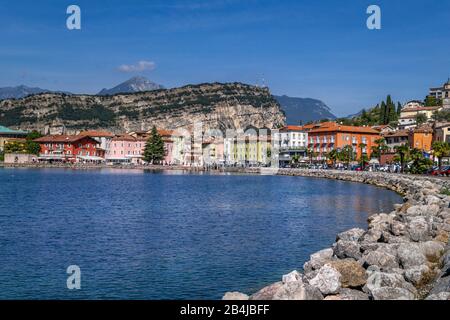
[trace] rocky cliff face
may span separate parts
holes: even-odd
[[[210,84],[192,85],[174,89],[128,94],[121,94],[109,96],[74,95],[47,93],[31,96],[22,99],[0,100],[0,124],[7,126],[28,130],[35,129],[43,131],[45,127],[65,127],[69,133],[84,129],[104,129],[116,132],[127,130],[148,130],[154,125],[161,128],[175,129],[188,127],[197,122],[202,121],[205,129],[245,129],[250,126],[273,128],[277,128],[285,124],[285,117],[278,104],[267,89],[236,83],[223,84],[216,83]]]

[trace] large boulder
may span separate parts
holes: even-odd
[[[251,296],[250,295],[250,300],[273,300],[273,298],[276,292],[283,286],[283,282],[277,282],[275,283],[270,285],[266,287],[265,287],[256,293]]]
[[[397,250],[397,256],[399,260],[400,265],[405,269],[407,269],[416,266],[424,265],[427,260],[421,249],[419,244],[413,243],[404,243],[399,246]]]
[[[432,237],[430,224],[429,223],[426,218],[419,216],[420,217],[415,217],[409,220],[409,222],[407,226],[408,232],[411,240],[417,242],[421,242],[431,240]]]
[[[358,228],[354,228],[338,234],[336,241],[342,240],[345,241],[358,241],[366,231],[362,229]]]
[[[398,236],[403,236],[407,234],[407,226],[403,223],[399,221],[395,220],[393,220],[390,225],[390,230],[393,235]]]
[[[425,197],[425,203],[428,205],[435,205],[439,206],[444,202],[440,198],[434,195],[430,194]]]
[[[223,296],[222,300],[229,301],[247,300],[249,300],[249,296],[245,294],[238,292],[228,292]]]
[[[422,265],[418,266],[415,266],[405,270],[404,276],[407,281],[411,283],[416,287],[420,287],[426,284],[431,280],[432,280],[433,274],[432,270],[426,265]]]
[[[309,284],[301,280],[300,281],[290,282],[284,284],[276,290],[273,296],[273,300],[323,300],[323,297],[319,290],[315,288]]]
[[[440,292],[442,293],[434,294],[433,294],[427,297],[425,300],[450,300],[450,292]]]
[[[439,213],[440,209],[439,205],[433,204],[429,205],[416,205],[409,208],[406,212],[406,214],[408,218],[416,216],[425,216],[436,215]]]
[[[340,296],[341,300],[369,300],[369,296],[365,293],[361,291],[347,288],[342,288],[339,293],[339,298]]]
[[[410,291],[413,295],[417,295],[417,291],[412,284],[407,282],[402,275],[396,273],[374,272],[368,277],[366,286],[362,289],[373,296],[373,291],[380,288],[387,287],[404,289]]]
[[[382,231],[381,231],[377,229],[371,229],[364,233],[364,235],[360,238],[359,242],[360,242],[362,247],[364,245],[378,242],[382,235]]]
[[[366,283],[367,279],[367,275],[366,271],[357,261],[350,259],[340,260],[333,261],[328,264],[339,272],[341,276],[340,280],[343,288],[356,288],[363,287]],[[342,290],[340,292],[342,295]]]
[[[356,241],[344,240],[340,240],[336,243],[335,243],[333,247],[334,253],[338,258],[343,259],[348,258],[352,258],[357,260],[361,258],[362,254],[360,245]]]
[[[405,289],[392,287],[380,287],[382,288],[377,288],[373,290],[371,294],[373,299],[376,300],[413,300],[415,299],[415,295],[409,291]]]
[[[388,270],[400,267],[395,256],[386,250],[381,247],[374,251],[366,251],[361,259],[364,265],[367,267],[374,265],[379,267],[383,270]]]
[[[329,264],[325,264],[319,271],[315,277],[311,280],[309,282],[312,286],[320,290],[321,293],[325,295],[335,294],[338,293],[341,286],[341,274],[333,267]]]
[[[441,243],[437,241],[426,241],[428,242],[420,243],[420,245],[419,245],[422,252],[425,256],[429,262],[436,263],[438,263],[444,252],[445,248],[445,246]]]
[[[310,256],[310,260],[304,264],[304,271],[307,272],[320,269],[321,267],[331,260],[332,260],[333,256],[334,253],[332,248],[328,248],[317,252],[311,255]]]
[[[378,214],[370,216],[368,220],[370,229],[383,231],[388,230],[392,221],[392,217],[390,215],[383,213],[379,214]]]
[[[303,279],[302,275],[297,271],[295,270],[290,273],[285,275],[283,275],[282,280],[283,284],[287,284],[286,283],[299,281]]]

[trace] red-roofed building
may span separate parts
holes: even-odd
[[[104,160],[102,157],[103,152],[100,149],[99,143],[91,137],[83,135],[51,135],[39,138],[34,141],[39,143],[41,148],[39,158],[40,161],[61,162],[100,162]]]
[[[380,132],[369,127],[346,126],[333,122],[329,122],[324,126],[319,126],[308,131],[309,147],[311,150],[317,154],[316,160],[322,161],[327,159],[327,154],[333,150],[340,150],[349,144],[357,155],[357,159],[360,159],[362,154],[366,154],[370,158],[372,151],[372,147],[376,145],[375,141],[381,138]],[[365,144],[366,146],[361,151],[360,144]]]

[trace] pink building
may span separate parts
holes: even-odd
[[[146,139],[141,138],[137,138],[127,134],[122,135],[112,138],[109,150],[108,151],[106,157],[107,162],[114,163],[128,163],[139,164],[143,163],[143,153],[146,143]]]
[[[144,163],[143,156],[144,150],[149,136],[149,132],[132,132],[129,134],[125,134],[112,138],[109,149],[106,155],[107,162],[112,163],[125,163],[140,164]],[[158,130],[159,134],[161,135],[164,142],[165,156],[163,160],[163,165],[169,165],[174,164],[173,157],[174,144],[171,138],[172,134],[172,131],[164,130]]]

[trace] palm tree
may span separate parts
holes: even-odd
[[[352,146],[348,145],[347,145],[342,149],[341,154],[341,158],[346,162],[347,166],[347,168],[352,160],[353,162],[354,156],[354,152]]]
[[[307,149],[307,153],[308,155],[310,160],[310,164],[312,164],[312,159],[317,156],[317,153],[313,151],[315,150],[313,148],[309,148]]]
[[[360,159],[361,167],[364,167],[365,162],[363,161],[366,161],[362,158],[364,158],[363,155],[365,155],[364,150],[367,146],[365,143],[360,143],[358,146],[360,149],[361,158]],[[367,159],[367,156],[366,157]]]
[[[432,147],[434,156],[438,158],[438,164],[440,170],[442,166],[442,158],[447,157],[450,155],[450,144],[446,142],[440,141],[435,141],[434,143],[433,141]]]
[[[404,173],[404,169],[406,160],[410,153],[410,147],[406,144],[403,145],[394,147],[396,148],[395,149],[398,155],[399,155],[401,166],[401,173]]]
[[[377,146],[373,146],[372,149],[377,156],[379,161],[380,164],[381,162],[381,158],[382,154],[383,154],[389,150],[389,148],[386,143],[386,140],[383,138],[381,138],[374,141],[376,145]]]
[[[339,158],[339,152],[335,149],[333,149],[333,151],[332,149],[328,155],[329,159],[332,161],[333,165],[333,167],[335,166],[337,161]]]

